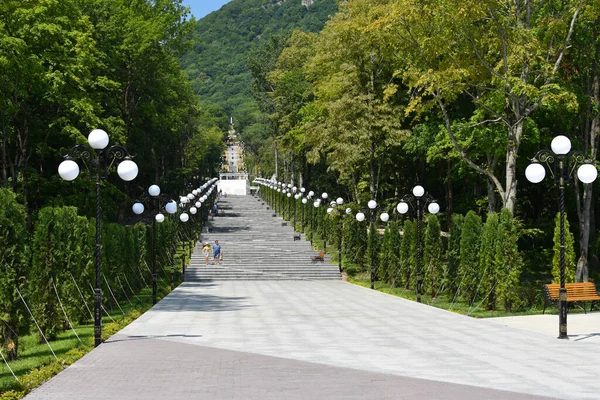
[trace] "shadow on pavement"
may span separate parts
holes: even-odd
[[[126,336],[116,335],[110,338],[104,342],[105,344],[112,343],[122,342],[134,340],[155,339],[174,337],[195,338],[198,337],[202,337],[202,335],[175,334],[170,334],[168,335],[130,335]]]
[[[242,310],[254,306],[246,302],[247,297],[235,297],[219,296],[204,294],[195,294],[183,291],[178,291],[170,293],[170,295],[154,307],[155,311],[160,312],[176,312],[195,311],[212,312],[235,311]]]

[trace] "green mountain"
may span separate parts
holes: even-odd
[[[197,21],[194,34],[194,48],[180,60],[183,67],[204,104],[221,107],[228,115],[249,115],[258,110],[251,94],[251,76],[246,64],[248,52],[255,46],[259,46],[275,34],[287,33],[296,28],[308,31],[318,32],[322,29],[329,16],[334,14],[337,10],[336,0],[233,0],[220,9]]]

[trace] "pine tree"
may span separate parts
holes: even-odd
[[[379,270],[378,278],[383,281],[388,283],[391,281],[392,269],[391,271],[392,266],[391,265],[393,250],[391,247],[391,235],[390,228],[389,224],[387,224],[384,231],[383,240],[379,257],[380,261],[381,268]]]
[[[565,244],[565,282],[575,282],[576,268],[576,257],[574,247],[574,237],[570,230],[570,226],[567,218],[565,218],[564,230]],[[554,240],[554,244],[553,249],[554,253],[552,261],[552,283],[560,283],[560,215],[558,212],[555,219]]]
[[[3,323],[0,330],[4,347],[8,348],[7,357],[11,360],[17,359],[18,353],[19,335],[25,333],[27,326],[27,321],[25,308],[16,290],[17,288],[24,293],[25,279],[19,279],[25,276],[27,269],[25,259],[26,216],[24,206],[19,204],[14,193],[6,189],[0,189],[0,241],[1,245],[0,256],[0,309],[2,313]]]
[[[404,223],[403,235],[400,248],[399,264],[400,266],[400,273],[403,278],[406,290],[411,288],[411,280],[414,275],[413,273],[414,265],[414,243],[416,234],[415,225],[413,222],[407,219]]]
[[[399,224],[396,220],[390,223],[390,248],[389,259],[390,283],[393,288],[399,285],[402,279],[400,273],[400,251],[402,240],[400,233]]]
[[[464,220],[464,216],[460,214],[453,214],[451,220],[450,235],[448,243],[447,257],[446,284],[447,292],[455,294],[459,284],[458,274],[460,261],[460,246],[462,227]]]
[[[496,243],[498,232],[498,215],[495,213],[489,213],[486,221],[483,227],[481,241],[481,245],[479,258],[480,270],[483,274],[483,286],[480,292],[487,296],[486,305],[488,310],[496,310],[496,288],[498,276],[495,260]]]
[[[424,284],[423,291],[425,293],[429,292],[434,297],[441,287],[443,276],[443,269],[442,256],[443,252],[440,232],[441,232],[439,220],[436,215],[429,215],[427,219],[427,225],[425,231],[423,265]]]
[[[480,278],[479,273],[479,254],[481,238],[482,222],[480,217],[473,211],[469,211],[466,216],[462,229],[460,246],[459,285],[459,290],[463,300],[471,303],[476,296],[478,283]]]
[[[500,214],[496,246],[496,254],[495,263],[497,267],[498,279],[498,284],[496,290],[498,304],[502,306],[505,310],[510,312],[518,310],[523,304],[518,292],[522,265],[522,260],[518,248],[518,241],[517,224],[513,217],[511,212],[507,209],[503,209]]]

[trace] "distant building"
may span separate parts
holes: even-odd
[[[224,156],[224,162],[222,166],[223,172],[235,173],[246,172],[244,160],[244,154],[243,147],[240,143],[234,127],[233,119],[231,116],[230,123],[230,127],[227,140],[227,147]]]
[[[231,116],[230,123],[230,127],[227,140],[227,147],[222,158],[223,162],[221,167],[220,180],[218,184],[218,189],[224,193],[236,195],[246,195],[249,191],[249,183],[244,161],[244,153],[243,146],[240,142],[234,127],[233,119]]]

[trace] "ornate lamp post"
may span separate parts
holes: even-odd
[[[305,205],[306,205],[308,201],[307,198],[304,197],[305,189],[306,188],[301,188],[300,191],[299,198],[301,198],[301,202],[302,204],[301,208],[302,208],[301,227],[301,233],[304,233],[304,221]]]
[[[293,204],[293,220],[294,232],[296,228],[296,205],[297,201],[301,195],[296,191],[298,190],[296,186],[293,187],[292,188],[292,193],[294,197]]]
[[[417,246],[416,250],[417,254],[416,260],[416,278],[417,282],[416,287],[416,297],[417,302],[421,302],[421,296],[423,279],[422,274],[422,249],[421,226],[424,209],[427,205],[428,212],[432,214],[437,214],[440,209],[439,205],[435,199],[428,194],[425,193],[425,190],[422,186],[418,185],[413,188],[412,194],[404,196],[397,206],[397,211],[402,214],[408,213],[409,207],[415,208],[417,220]]]
[[[370,288],[374,289],[375,276],[374,265],[373,242],[373,238],[375,234],[376,225],[377,213],[380,208],[375,200],[370,200],[366,207],[361,208],[359,213],[356,214],[356,220],[360,222],[364,221],[367,216],[369,223],[369,235],[370,241],[369,245],[370,249],[369,259],[370,265]],[[382,213],[380,217],[383,222],[387,222],[390,216],[386,213]]]
[[[323,201],[320,200],[322,199],[317,199],[313,204],[316,209],[317,213],[317,219],[319,212],[319,208],[321,205],[325,206],[326,204],[325,202],[328,197],[328,195],[325,191],[321,196]],[[327,214],[324,215],[322,225],[323,223],[323,244],[324,242],[323,250],[326,251],[326,224],[325,217]],[[317,224],[317,228],[318,230],[318,226]]]
[[[287,200],[287,206],[288,212],[287,217],[288,215],[288,220],[291,220],[291,206],[292,200],[291,198],[292,194],[290,190],[291,189],[288,189],[286,194]]]
[[[133,204],[132,209],[135,214],[138,215],[142,214],[145,210],[144,203],[149,204],[152,208],[151,212],[154,216],[152,223],[153,236],[152,241],[152,294],[153,304],[156,304],[157,300],[157,293],[156,252],[157,247],[156,243],[157,233],[157,222],[161,224],[164,220],[164,215],[160,213],[161,207],[161,201],[166,207],[166,211],[171,214],[177,211],[176,204],[173,200],[170,200],[166,194],[161,194],[160,187],[157,185],[151,185],[148,190],[148,194],[144,193],[140,199]]]
[[[308,210],[309,210],[310,238],[311,246],[313,243],[313,239],[314,231],[313,226],[314,228],[314,222],[313,211],[311,207],[309,205]],[[314,191],[309,191],[309,192],[307,196],[307,202],[311,200],[314,195]]]
[[[138,167],[131,159],[130,153],[123,147],[118,145],[114,145],[107,148],[109,142],[109,138],[106,132],[96,128],[88,135],[88,143],[90,147],[83,145],[77,145],[70,149],[64,160],[58,167],[58,172],[62,179],[72,182],[79,174],[79,166],[73,159],[81,159],[89,169],[91,178],[96,180],[96,236],[95,251],[96,255],[94,301],[94,342],[96,347],[102,343],[102,332],[101,309],[102,305],[101,276],[101,216],[100,193],[100,182],[105,180],[111,167],[115,161],[122,161],[118,164],[117,171],[121,179],[128,181],[134,180],[138,173]]]
[[[338,224],[338,241],[337,245],[338,249],[338,263],[339,271],[342,272],[342,237],[343,239],[342,230],[342,222],[344,215],[341,211],[339,211]],[[330,214],[332,213],[334,209],[339,208],[344,204],[343,198],[339,197],[334,201],[330,201],[330,208],[327,209],[327,213]],[[352,210],[350,208],[346,208],[346,214],[351,213]]]
[[[533,183],[539,183],[544,179],[546,171],[542,163],[546,164],[552,175],[554,184],[559,190],[559,197],[558,201],[560,225],[560,279],[559,302],[559,339],[568,339],[567,330],[567,291],[565,287],[565,271],[566,267],[565,256],[565,244],[564,229],[565,213],[564,188],[568,183],[576,167],[580,165],[577,171],[577,178],[585,184],[590,184],[596,180],[598,172],[592,160],[588,159],[582,152],[575,150],[571,152],[571,142],[566,136],[560,135],[551,140],[551,150],[543,149],[537,152],[531,163],[526,169],[525,173],[528,180]]]

